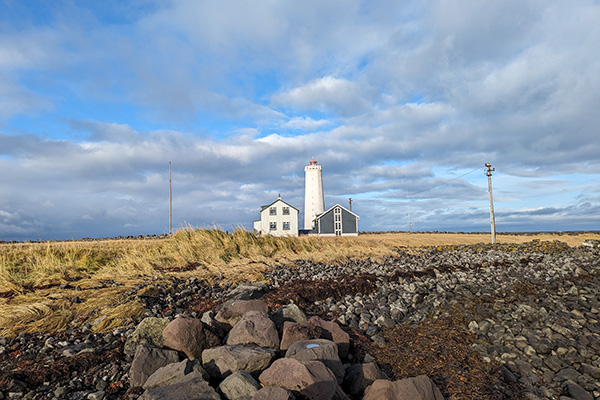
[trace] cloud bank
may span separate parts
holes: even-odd
[[[160,233],[168,231],[168,161],[173,162],[174,225],[251,227],[261,204],[271,203],[278,194],[301,210],[303,205],[303,168],[314,155],[322,165],[327,207],[353,199],[353,208],[361,217],[360,230],[409,230],[409,221],[415,230],[483,231],[490,228],[484,162],[492,163],[498,231],[577,230],[599,229],[600,143],[597,139],[600,122],[600,57],[597,50],[600,8],[594,1],[545,2],[493,1],[478,5],[464,1],[388,2],[227,2],[190,1],[77,4],[59,1],[51,3],[4,3],[0,19],[0,167],[3,171],[0,192],[0,240],[60,239]]]

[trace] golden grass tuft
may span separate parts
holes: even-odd
[[[5,336],[14,336],[15,333],[24,332],[31,333],[43,331],[51,332],[63,330],[72,320],[74,314],[64,305],[53,305],[47,301],[26,304],[21,304],[3,307],[0,313],[0,335]]]

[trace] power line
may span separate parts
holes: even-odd
[[[474,172],[480,169],[478,168],[474,168],[474,169],[467,172],[463,174],[446,181],[416,192],[414,192],[411,194],[407,194],[406,197],[408,208],[409,231],[412,233],[412,223],[410,209],[410,197],[420,193],[422,193],[444,185],[461,178]]]
[[[476,171],[479,170],[479,167],[451,179],[435,185],[419,191],[411,193],[406,195],[407,199],[414,196],[414,195],[422,193],[447,184],[458,179],[459,179]]]

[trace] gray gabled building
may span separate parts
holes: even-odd
[[[308,233],[310,234],[322,236],[358,236],[358,220],[361,218],[341,205],[337,204],[315,217],[315,227]]]

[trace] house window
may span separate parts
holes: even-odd
[[[289,207],[283,207],[283,215],[290,215],[290,211]]]
[[[283,230],[290,230],[290,222],[283,222]]]
[[[276,222],[270,222],[270,230],[275,230],[277,229],[277,225]]]
[[[334,220],[337,221],[341,221],[341,217],[342,217],[341,213],[341,209],[340,208],[336,208],[335,210],[334,208]]]
[[[334,209],[334,232],[336,236],[341,236],[342,234],[342,213],[341,208],[338,207]]]
[[[269,214],[272,215],[277,215],[277,208],[275,207],[270,207]]]

